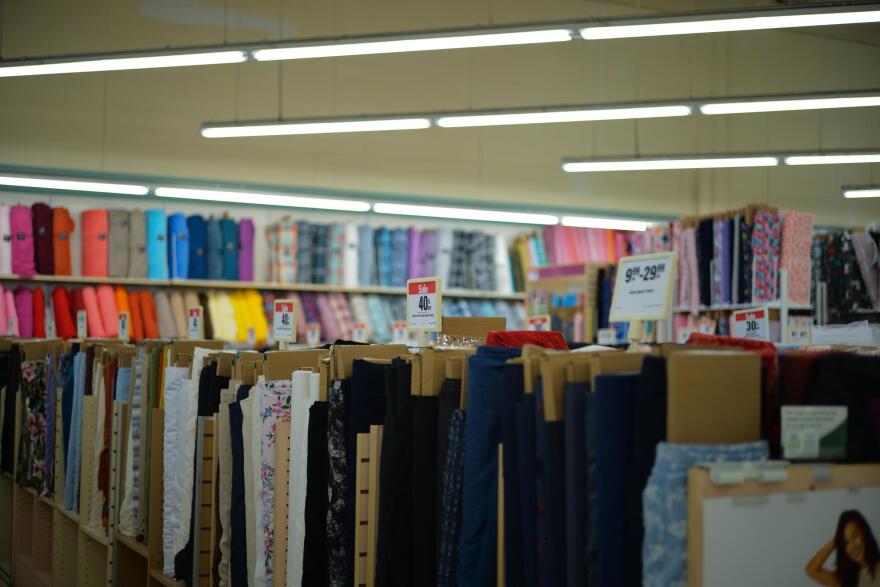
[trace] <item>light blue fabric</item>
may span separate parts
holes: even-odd
[[[149,279],[168,279],[167,251],[167,228],[165,211],[157,209],[150,209],[145,212],[146,222],[147,250],[147,273]]]
[[[82,437],[83,398],[85,387],[87,360],[85,353],[79,352],[74,359],[74,377],[73,406],[71,416],[71,427],[69,447],[69,451],[66,457],[64,499],[64,506],[68,511],[78,512],[78,495],[79,489]]]
[[[372,227],[363,225],[357,227],[358,233],[358,285],[365,286],[377,284],[376,269],[376,251],[374,243],[374,232]]]
[[[184,279],[188,277],[189,255],[189,233],[186,216],[181,213],[176,213],[168,217],[167,225],[168,247],[167,251],[168,259],[168,265],[171,278],[179,278]]]
[[[115,388],[115,400],[118,401],[127,402],[129,397],[130,384],[131,380],[131,368],[123,367],[119,369],[118,367]]]
[[[768,456],[768,447],[766,441],[731,445],[677,445],[659,442],[654,466],[643,496],[644,527],[642,583],[646,587],[684,587],[687,583],[687,529],[688,509],[687,482],[688,470],[703,462],[736,462],[765,460]]]

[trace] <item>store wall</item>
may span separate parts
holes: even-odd
[[[594,210],[680,214],[722,210],[753,201],[814,211],[820,224],[850,225],[880,218],[880,200],[843,201],[840,185],[880,183],[880,165],[688,172],[565,174],[559,169],[562,157],[880,148],[880,108],[834,112],[809,112],[477,129],[447,129],[350,135],[207,140],[197,133],[202,122],[279,116],[279,71],[282,77],[280,114],[287,117],[330,116],[775,93],[880,88],[880,33],[878,27],[840,27],[803,32],[779,31],[490,49],[163,70],[8,79],[0,81],[0,164],[23,165],[374,191],[485,204],[510,202]],[[3,2],[2,57],[206,44],[261,39],[342,35],[626,14],[636,11],[691,9],[694,3],[665,0],[602,3],[573,0],[480,2],[466,0],[298,1],[117,0],[113,2],[52,0],[38,3],[18,0]],[[700,8],[732,7],[736,2],[700,3]]]

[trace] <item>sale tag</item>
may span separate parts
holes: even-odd
[[[187,311],[188,337],[190,339],[203,339],[203,336],[202,306],[189,308]]]
[[[766,308],[755,308],[734,312],[731,319],[733,335],[736,337],[759,340],[770,341],[769,322],[769,310]]]
[[[77,337],[81,339],[86,339],[88,330],[87,327],[87,314],[85,310],[79,310],[76,315],[76,319]]]
[[[296,342],[296,327],[295,300],[289,299],[274,300],[273,309],[273,331],[275,341]]]
[[[812,333],[812,324],[813,320],[812,316],[789,316],[788,333],[788,342],[792,344],[803,345],[807,345],[811,343]]]
[[[715,334],[717,325],[716,321],[707,317],[702,317],[699,322],[699,332],[703,334]]]
[[[247,343],[250,347],[255,345],[255,330],[252,326],[247,329]]]
[[[392,342],[395,344],[408,344],[408,340],[407,321],[396,321],[392,323]]]
[[[696,331],[692,328],[685,327],[678,329],[677,334],[677,343],[682,344],[686,344],[691,334]]]
[[[527,330],[534,331],[551,331],[551,315],[545,314],[543,315],[531,316],[527,318]]]
[[[320,344],[321,338],[321,324],[318,322],[309,322],[306,326],[306,341],[308,345],[313,346]]]
[[[12,336],[14,332],[15,320],[12,316],[9,316],[7,320],[7,334]]]
[[[621,258],[618,264],[615,287],[609,321],[616,322],[635,320],[661,320],[668,319],[671,308],[672,288],[676,280],[677,252],[667,252],[654,254],[635,256]]]
[[[367,342],[367,325],[362,322],[355,322],[352,327],[352,337],[354,341],[359,342]]]
[[[407,280],[407,324],[410,331],[438,332],[442,330],[442,302],[440,282],[438,277]]]
[[[597,335],[597,341],[599,345],[612,346],[617,344],[617,334],[616,329],[612,328],[603,328],[598,330]]]
[[[45,313],[45,322],[46,334],[47,338],[54,338],[57,336],[57,332],[53,314],[49,310],[47,306],[47,310]]]
[[[118,339],[127,342],[129,339],[129,312],[118,312]]]

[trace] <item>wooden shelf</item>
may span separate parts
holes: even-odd
[[[110,546],[110,541],[108,537],[103,534],[102,530],[93,528],[94,527],[82,525],[80,529],[83,533],[83,534],[96,541],[106,546]]]
[[[169,587],[184,587],[185,585],[183,582],[166,576],[158,569],[150,569],[150,577],[162,585]]]
[[[779,300],[771,302],[743,303],[735,304],[718,304],[709,306],[701,305],[699,307],[698,312],[717,311],[729,311],[756,308],[765,307],[769,309],[780,309],[782,304]],[[804,310],[812,310],[811,304],[800,304],[788,303],[788,309],[797,311]],[[690,308],[678,306],[672,309],[674,313],[690,313]]]
[[[144,558],[148,558],[148,546],[135,539],[117,532],[115,538],[117,543],[123,545],[133,552]]]
[[[393,295],[404,295],[404,287],[366,286],[347,287],[341,285],[319,284],[305,284],[255,281],[250,282],[219,280],[193,279],[146,279],[121,277],[117,278],[38,275],[23,277],[16,275],[2,274],[0,280],[25,283],[92,284],[101,284],[155,287],[173,287],[211,289],[252,289],[276,291]],[[449,289],[442,292],[445,297],[521,301],[525,300],[525,292],[509,293],[486,292],[481,290]]]
[[[79,517],[77,513],[67,509],[62,506],[64,505],[56,505],[56,509],[65,517],[72,521],[74,523],[78,525],[79,523]]]
[[[33,565],[33,557],[29,554],[20,553],[16,555],[15,566],[15,575],[14,579],[24,585],[29,585],[51,587],[53,586],[52,576],[51,571],[44,569],[35,569]]]

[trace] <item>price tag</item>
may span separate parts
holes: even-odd
[[[247,329],[247,343],[250,347],[255,345],[255,330],[252,326]]]
[[[287,299],[275,300],[273,307],[273,331],[275,341],[279,341],[296,342],[296,325],[295,300]]]
[[[79,310],[76,315],[76,319],[77,337],[81,339],[87,338],[88,329],[87,328],[87,314],[85,310]]]
[[[130,325],[129,318],[129,312],[126,312],[118,312],[118,339],[124,341],[128,342],[130,337],[129,332]]]
[[[408,344],[408,340],[407,321],[396,321],[392,323],[392,342],[395,344]]]
[[[188,339],[200,339],[204,338],[202,307],[198,306],[187,309]]]
[[[620,259],[617,270],[616,281],[610,315],[610,321],[617,322],[636,320],[663,320],[668,319],[671,307],[672,289],[676,279],[677,253],[672,252],[626,257]]]
[[[789,316],[788,333],[788,342],[792,344],[807,345],[811,343],[812,333],[812,324],[813,320],[812,316]]]
[[[14,318],[10,315],[7,320],[7,334],[11,336],[14,332]]]
[[[700,318],[699,327],[699,332],[703,334],[716,334],[717,321],[706,317]]]
[[[352,337],[354,341],[359,342],[367,342],[367,324],[360,322],[355,322],[352,327]]]
[[[47,338],[57,338],[57,332],[55,323],[54,318],[51,312],[47,311],[45,314],[45,320],[46,334]]]
[[[599,345],[612,346],[617,344],[617,334],[616,329],[612,328],[603,328],[598,330],[597,335],[597,341]]]
[[[550,331],[552,322],[550,314],[542,314],[544,315],[531,316],[527,318],[527,330],[534,331]]]
[[[321,338],[321,324],[318,322],[309,322],[306,326],[306,341],[308,345],[313,346],[320,344]]]
[[[682,344],[686,344],[691,334],[696,331],[692,328],[680,328],[677,332],[677,343]]]
[[[770,340],[769,324],[769,310],[766,308],[757,308],[734,312],[732,315],[732,329],[734,337],[768,341]]]
[[[442,330],[442,301],[440,279],[436,277],[416,279],[407,281],[407,325],[410,331],[438,332]]]

